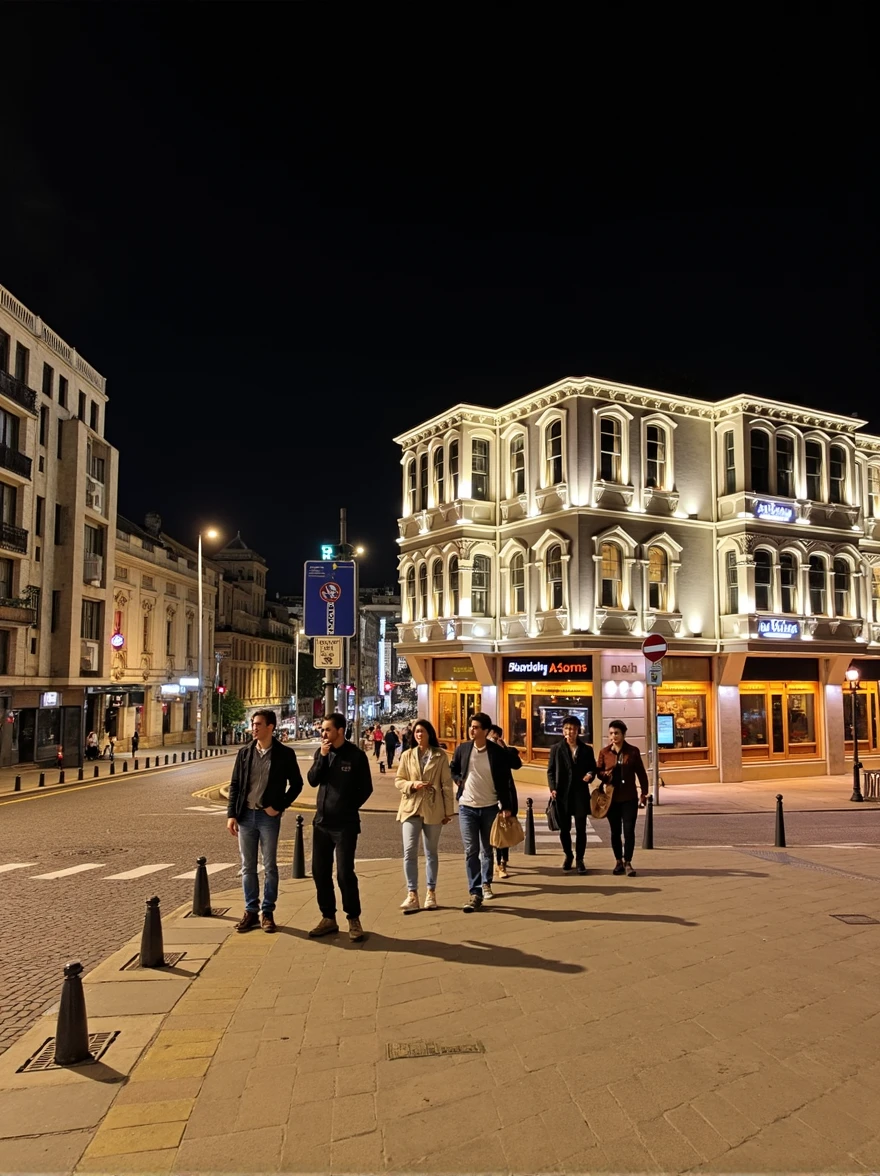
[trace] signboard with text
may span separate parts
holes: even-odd
[[[357,607],[355,584],[356,580],[355,562],[351,561],[306,561],[305,566],[304,593],[304,633],[310,637],[351,637],[355,635]]]
[[[800,622],[783,618],[759,618],[757,622],[757,631],[758,637],[766,639],[785,640],[795,639],[801,636]]]
[[[793,505],[765,500],[756,500],[754,504],[754,513],[757,518],[767,521],[789,523],[794,521],[796,513]]]
[[[314,666],[319,669],[341,669],[343,665],[343,639],[339,637],[315,637],[314,642]]]
[[[503,662],[503,679],[508,680],[565,681],[581,679],[592,680],[592,659],[590,655],[540,656],[530,655],[518,657],[504,657]]]

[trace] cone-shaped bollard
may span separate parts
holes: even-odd
[[[192,915],[202,917],[210,917],[212,913],[208,874],[206,868],[206,856],[200,856],[197,860],[197,866],[195,874]]]
[[[653,850],[653,798],[649,796],[646,801],[646,813],[644,825],[642,848],[644,850]]]
[[[306,877],[305,865],[303,831],[303,819],[302,814],[297,814],[296,821],[296,828],[292,868],[292,878],[299,879]]]
[[[54,1063],[61,1066],[75,1065],[91,1059],[86,1008],[81,978],[83,967],[79,961],[73,961],[64,966],[64,978],[56,1029]]]
[[[775,847],[782,848],[786,847],[783,806],[783,795],[777,793],[775,841]]]
[[[159,906],[160,900],[156,895],[146,901],[146,908],[139,960],[139,966],[148,968],[164,966],[164,947]]]
[[[532,797],[527,798],[527,809],[525,835],[523,851],[525,855],[536,855],[535,829]]]

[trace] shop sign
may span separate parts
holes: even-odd
[[[757,518],[767,521],[789,523],[795,520],[795,509],[792,505],[765,500],[757,500],[754,505],[754,513]]]
[[[163,683],[160,687],[160,694],[165,696],[174,695],[181,695],[182,689],[179,683]]]
[[[39,704],[41,708],[56,708],[61,706],[61,696],[60,692],[51,691],[53,692],[44,692],[40,694],[40,702]]]
[[[476,681],[476,673],[470,660],[464,661],[454,661],[443,659],[435,662],[436,672],[436,681],[454,681],[458,680],[471,681]]]
[[[622,682],[645,681],[645,660],[641,653],[633,654],[624,652],[618,653],[602,654],[601,669],[603,682],[613,681]]]
[[[198,677],[183,677],[179,679],[179,685],[183,688],[197,688],[199,685],[199,681]]]
[[[577,679],[591,680],[592,674],[592,665],[590,657],[578,658],[569,656],[539,657],[503,658],[503,678],[507,680],[524,680],[565,681]]]
[[[781,639],[785,640],[801,637],[800,622],[779,618],[760,618],[757,622],[757,635],[762,638]]]

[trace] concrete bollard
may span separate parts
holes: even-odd
[[[38,787],[45,787],[45,773],[41,772],[39,776]]]
[[[164,967],[164,948],[158,895],[146,900],[146,907],[139,959],[139,966],[147,968]]]
[[[81,978],[83,967],[79,961],[72,961],[64,966],[64,979],[56,1028],[54,1063],[60,1066],[74,1065],[91,1060],[86,1008]]]
[[[17,792],[21,791],[21,775],[16,775],[14,785],[14,791]]]
[[[532,856],[536,855],[535,829],[533,807],[533,800],[529,797],[527,800],[527,807],[525,836],[523,850],[524,854]]]
[[[65,771],[60,769],[58,783],[63,785],[65,782]]]
[[[649,796],[646,801],[646,812],[644,826],[642,846],[642,850],[653,850],[654,846],[653,841],[653,798]]]
[[[784,824],[783,801],[783,794],[777,794],[775,839],[775,848],[786,848],[786,841]]]
[[[292,878],[297,879],[301,879],[306,877],[305,865],[303,831],[303,818],[302,814],[297,814],[296,821],[296,827],[292,868]]]
[[[208,874],[206,868],[206,856],[200,856],[197,860],[197,866],[195,874],[192,912],[193,916],[210,917],[212,913]]]
[[[84,778],[84,767],[80,766],[78,770],[77,776],[77,780],[81,782]]]

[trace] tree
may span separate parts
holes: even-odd
[[[321,671],[315,668],[312,655],[307,653],[299,653],[299,697],[297,701],[298,708],[301,714],[303,710],[299,704],[301,699],[319,698],[323,696],[324,686],[323,675]]]
[[[243,722],[245,718],[246,712],[244,704],[235,691],[229,689],[221,696],[222,700],[221,706],[222,726],[227,731],[234,726]],[[215,699],[215,714],[216,712],[216,697]]]
[[[404,718],[414,718],[417,714],[418,701],[417,688],[414,680],[410,680],[395,687],[394,698],[395,713]]]

